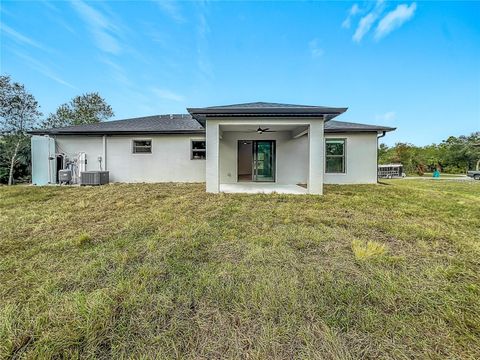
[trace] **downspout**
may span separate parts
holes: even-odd
[[[377,145],[376,150],[377,154],[376,159],[376,163],[377,179],[377,184],[378,182],[378,168],[379,158],[378,151],[379,145],[378,140],[386,135],[386,131],[383,131],[382,134],[383,135],[377,136]]]
[[[106,160],[107,152],[107,136],[105,135],[103,135],[102,142],[103,148],[103,152],[102,156],[103,160],[103,169],[100,170],[107,171],[107,158]]]
[[[56,146],[56,141],[55,144],[54,153],[52,156],[51,152],[50,141],[51,137],[48,135],[46,135],[46,136],[48,140],[48,184],[52,184],[54,183],[52,177],[53,176],[51,166],[52,168],[52,160],[56,159],[55,158]],[[55,138],[53,138],[54,140],[55,142]]]

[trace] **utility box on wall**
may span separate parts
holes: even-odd
[[[60,184],[70,184],[72,180],[72,171],[68,169],[63,169],[58,171],[58,180]]]
[[[47,136],[42,136],[34,135],[31,139],[32,169],[32,184],[39,185],[44,185],[51,184],[56,182],[56,178],[55,139]]]

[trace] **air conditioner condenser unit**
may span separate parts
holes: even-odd
[[[99,185],[108,184],[109,182],[109,172],[107,171],[83,171],[85,172],[81,172],[80,178],[80,184],[81,186],[90,185]]]

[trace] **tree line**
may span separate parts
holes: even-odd
[[[55,112],[43,117],[39,104],[33,95],[27,91],[24,85],[14,81],[7,75],[0,75],[0,183],[6,183],[10,185],[16,182],[29,182],[31,175],[31,159],[30,138],[28,131],[35,129],[64,127],[65,126],[95,123],[105,121],[114,116],[113,108],[96,92],[82,94],[59,106]]]
[[[446,173],[464,173],[468,170],[480,170],[480,130],[467,136],[452,136],[438,144],[434,144],[422,147],[407,143],[398,143],[391,147],[381,144],[378,151],[380,164],[401,163],[404,167],[404,171],[408,174],[415,174],[422,175],[426,172],[432,172],[436,170]]]

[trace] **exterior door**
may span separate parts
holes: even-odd
[[[253,142],[253,181],[264,182],[275,182],[275,141],[267,140],[258,140]]]

